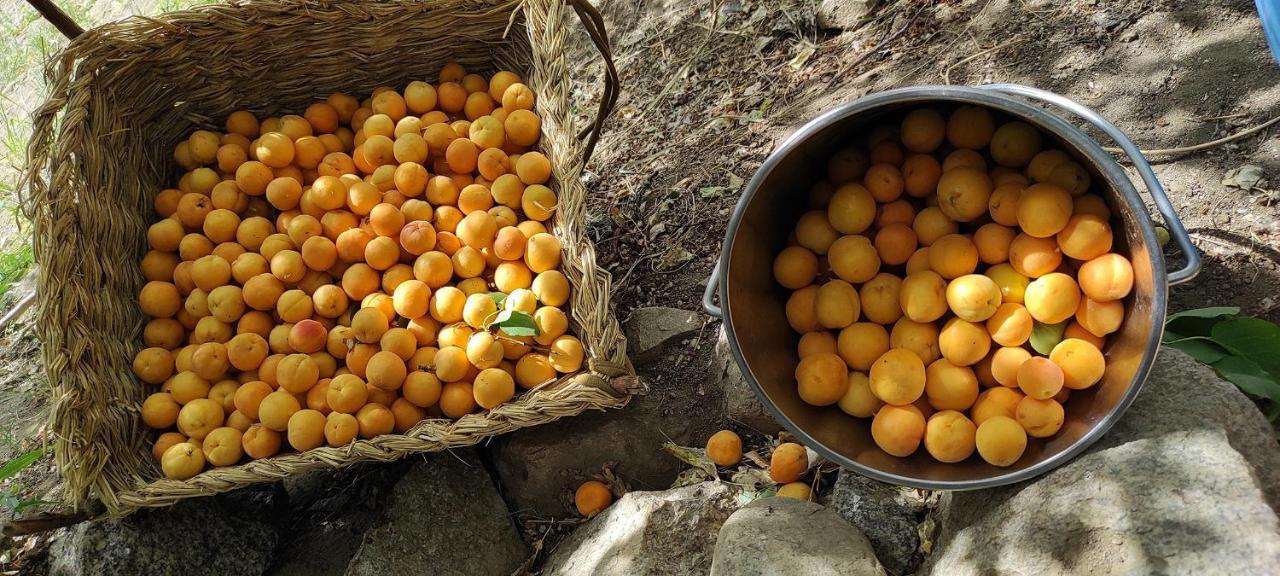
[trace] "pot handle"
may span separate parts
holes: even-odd
[[[1201,266],[1201,257],[1180,220],[1163,187],[1155,175],[1149,163],[1136,145],[1118,128],[1095,111],[1066,97],[1040,89],[1016,84],[988,84],[979,88],[1025,97],[1062,108],[1085,120],[1114,140],[1125,153],[1140,175],[1156,205],[1171,235],[1186,258],[1186,264],[1183,268],[1167,273],[1168,285],[1177,285],[1191,280],[1199,273]]]
[[[716,303],[716,296],[718,291],[720,279],[720,261],[718,258],[715,263],[711,274],[708,279],[706,287],[704,291],[702,305],[707,314],[717,319],[723,319],[723,311],[721,306]]]

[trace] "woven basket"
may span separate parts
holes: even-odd
[[[86,31],[50,62],[47,74],[51,97],[37,112],[29,152],[25,206],[33,225],[39,271],[38,330],[43,342],[42,356],[52,389],[56,460],[65,480],[66,504],[118,516],[137,508],[169,505],[185,498],[213,494],[309,471],[475,444],[488,437],[595,409],[624,407],[636,382],[625,354],[625,341],[610,308],[610,275],[597,266],[593,247],[585,235],[585,190],[579,177],[604,118],[616,99],[616,78],[599,14],[584,0],[449,0],[392,3],[370,0],[252,0],[147,18],[137,17]],[[562,269],[572,283],[571,320],[587,351],[586,368],[492,410],[455,420],[426,420],[404,435],[385,435],[339,448],[320,448],[208,471],[186,481],[162,479],[149,450],[151,436],[140,420],[140,403],[149,391],[130,372],[145,319],[136,302],[144,280],[139,270],[154,194],[178,177],[170,155],[175,144],[195,129],[214,127],[233,110],[250,109],[261,116],[296,113],[318,98],[336,91],[365,95],[378,85],[402,86],[412,80],[433,78],[452,59],[471,69],[492,71],[498,66],[519,72],[537,93],[544,133],[539,146],[553,163],[559,207],[550,229],[563,243]],[[576,135],[566,48],[569,9],[576,11],[605,57],[609,76],[595,124]]]

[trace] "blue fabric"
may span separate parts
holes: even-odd
[[[1280,63],[1280,0],[1255,0],[1256,5],[1270,50],[1274,58]]]

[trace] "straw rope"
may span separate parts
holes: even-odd
[[[22,204],[34,227],[34,250],[40,272],[36,312],[44,365],[52,388],[56,461],[66,481],[65,502],[80,509],[96,497],[112,516],[308,471],[475,444],[485,438],[594,409],[620,408],[639,387],[625,353],[625,340],[609,303],[611,276],[597,265],[593,247],[585,234],[584,144],[578,140],[566,52],[571,8],[594,22],[587,27],[594,42],[608,48],[596,12],[583,0],[441,0],[387,3],[374,0],[248,0],[148,18],[136,17],[86,31],[46,66],[49,99],[35,114]],[[145,251],[145,232],[154,194],[179,175],[170,159],[173,145],[197,127],[213,127],[235,109],[249,109],[262,116],[293,112],[334,91],[365,95],[378,85],[402,86],[413,79],[433,79],[442,65],[451,59],[478,71],[500,67],[519,71],[537,93],[544,134],[540,145],[553,163],[559,206],[550,228],[563,242],[562,269],[572,284],[571,320],[587,351],[586,369],[491,411],[453,421],[427,420],[406,434],[382,436],[340,448],[323,448],[205,472],[187,481],[161,480],[148,448],[149,435],[140,422],[139,407],[148,390],[134,378],[130,370],[144,320],[135,298],[143,282],[137,263]],[[606,79],[604,116],[617,98],[616,75]],[[585,133],[598,134],[605,119],[599,117]]]

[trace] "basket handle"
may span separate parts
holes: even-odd
[[[589,160],[600,137],[605,121],[611,114],[616,104],[619,94],[620,82],[602,15],[588,0],[565,0],[572,7],[582,22],[587,34],[600,52],[606,68],[604,80],[604,89],[595,118],[591,125],[581,131],[578,135],[579,139],[586,138],[583,155],[584,164]]]
[[[51,0],[26,0],[39,14],[52,24],[65,36],[70,40],[73,40],[85,31],[70,17],[64,12]]]
[[[1201,255],[1192,242],[1165,191],[1145,157],[1136,145],[1117,127],[1094,110],[1066,97],[1040,89],[1016,84],[989,84],[978,87],[1011,95],[1018,95],[1047,104],[1051,104],[1071,112],[1100,130],[1115,141],[1126,154],[1141,177],[1172,237],[1186,258],[1186,263],[1183,268],[1168,273],[1167,279],[1168,285],[1177,285],[1194,279],[1201,269]]]

